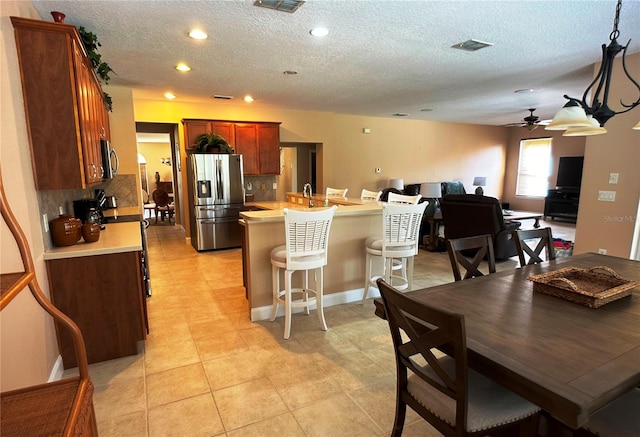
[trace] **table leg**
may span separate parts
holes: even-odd
[[[540,217],[536,217],[535,220],[534,225],[533,225],[536,229],[540,227],[539,218]]]

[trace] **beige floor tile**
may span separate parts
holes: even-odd
[[[200,358],[194,341],[190,338],[173,338],[169,341],[157,345],[151,341],[147,346],[145,353],[145,371],[147,375],[200,362]]]
[[[308,437],[346,436],[359,437],[378,436],[382,434],[382,430],[371,420],[351,398],[344,393],[340,393],[330,398],[299,409],[293,412],[295,417]]]
[[[101,421],[98,421],[98,433],[100,437],[147,437],[147,428],[146,411],[140,411],[129,414],[125,414]]]
[[[210,391],[208,383],[201,363],[176,368],[153,374],[147,376],[147,401],[150,408],[209,392]]]
[[[396,394],[396,378],[394,374],[384,378],[381,378],[380,382],[349,392],[349,396],[353,399],[380,428],[389,432],[392,430],[395,416]],[[419,415],[409,408],[407,408],[405,423],[411,423],[417,420],[422,420]]]
[[[222,433],[224,429],[211,393],[199,395],[149,409],[149,437],[207,437]]]
[[[350,391],[368,385],[376,383],[382,375],[389,374],[389,371],[372,360],[361,351],[331,357],[325,357],[325,359],[320,359],[318,363],[332,378],[338,382],[343,389]]]
[[[256,355],[253,351],[247,351],[203,362],[204,369],[208,379],[211,388],[213,391],[247,382],[252,380],[264,378],[266,375],[266,371],[264,362],[258,359]]]
[[[291,413],[287,413],[282,415],[271,418],[231,431],[227,433],[228,437],[305,437],[304,433]]]
[[[226,430],[229,431],[264,420],[265,419],[280,415],[288,411],[288,409],[275,387],[268,379],[264,378],[227,388],[215,391],[214,398],[224,425]]]
[[[207,337],[198,338],[194,340],[201,360],[206,361],[213,359],[235,354],[248,351],[250,349],[238,331],[231,331],[230,332],[214,333]]]
[[[96,416],[98,422],[135,412],[146,412],[146,401],[145,382],[143,377],[137,377],[105,385],[95,387],[94,392],[94,405]]]
[[[269,377],[287,405],[290,410],[295,410],[307,405],[329,398],[333,395],[341,392],[342,390],[338,383],[334,380],[321,368],[314,363],[308,366],[299,366],[279,372],[272,373]]]
[[[118,382],[124,382],[131,379],[139,379],[144,377],[144,354],[140,354],[93,364],[89,365],[89,372],[94,386],[100,386]]]

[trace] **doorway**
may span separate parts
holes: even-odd
[[[175,221],[176,225],[184,223],[184,209],[182,203],[182,177],[180,151],[178,140],[178,124],[165,123],[136,122],[136,134],[141,137],[145,136],[154,141],[150,142],[160,148],[161,152],[147,153],[154,156],[153,164],[147,160],[144,166],[144,174],[142,166],[140,166],[141,188],[146,180],[147,190],[149,197],[155,188],[159,187],[172,192],[175,206]],[[162,149],[166,143],[167,149]],[[142,152],[138,146],[138,153]]]
[[[316,192],[317,180],[317,168],[316,164],[317,148],[322,145],[315,143],[281,143],[280,153],[281,173],[277,180],[276,199],[282,201],[286,201],[286,192],[301,192],[304,184],[308,182],[312,185],[312,189],[314,193]]]

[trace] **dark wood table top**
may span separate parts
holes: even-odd
[[[571,428],[576,429],[583,425],[591,414],[625,392],[640,384],[640,287],[634,288],[632,295],[594,309],[556,297],[533,291],[533,284],[526,277],[570,266],[584,268],[603,265],[611,268],[624,278],[640,281],[640,262],[617,257],[588,253],[463,281],[413,291],[408,293],[417,299],[446,310],[464,314],[470,366],[535,403]],[[376,299],[376,315],[384,318],[384,309],[381,300]]]

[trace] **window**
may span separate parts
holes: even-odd
[[[520,149],[516,190],[516,196],[541,197],[546,197],[548,188],[548,180],[551,173],[551,138],[541,138],[539,139],[531,139],[521,140],[520,145]]]

